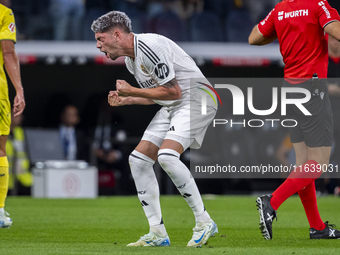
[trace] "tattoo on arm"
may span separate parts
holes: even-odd
[[[164,87],[169,89],[174,87],[175,85],[176,87],[177,82],[176,78],[175,78],[171,80],[167,83],[163,85]]]

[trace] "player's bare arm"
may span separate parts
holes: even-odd
[[[119,96],[128,97],[126,96],[138,97],[147,99],[158,100],[176,100],[181,98],[181,90],[178,84],[176,79],[175,78],[163,85],[155,88],[145,89],[137,88],[133,87],[125,81],[121,80],[117,80],[116,85],[117,91]]]
[[[108,97],[108,103],[112,106],[114,107],[128,105],[148,105],[155,104],[155,102],[153,100],[144,98],[136,97],[126,97],[118,96],[118,95],[117,91],[110,91]]]
[[[340,41],[340,22],[336,21],[332,22],[328,24],[324,27],[324,31],[331,36],[337,40]]]
[[[260,46],[268,44],[276,40],[277,38],[277,36],[276,36],[269,38],[266,37],[261,34],[258,29],[258,28],[257,24],[253,29],[248,39],[249,44],[252,45],[256,45]]]
[[[1,45],[3,53],[4,65],[6,69],[7,73],[11,80],[13,85],[14,85],[16,91],[16,95],[14,99],[14,103],[13,108],[14,116],[16,116],[20,115],[23,111],[25,107],[25,102],[23,86],[22,86],[20,74],[20,67],[18,57],[15,50],[14,43],[13,41],[9,40],[2,40]]]

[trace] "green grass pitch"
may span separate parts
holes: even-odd
[[[191,238],[194,225],[194,217],[190,209],[182,197],[178,196],[162,196],[161,201],[163,217],[171,242],[171,247],[125,247],[128,243],[136,241],[140,236],[148,232],[148,224],[137,197],[105,197],[93,200],[85,200],[75,199],[65,200],[21,198],[9,197],[6,202],[6,210],[10,213],[14,223],[10,229],[0,229],[0,255],[14,254],[16,255],[37,254],[163,254],[296,254],[340,254],[340,240],[309,240],[309,226],[301,203],[297,196],[289,198],[280,208],[278,212],[278,221],[273,223],[273,240],[269,241],[263,239],[258,228],[259,224],[259,218],[254,196],[228,196],[204,197],[205,206],[219,228],[219,233],[200,249],[186,247],[187,242]],[[318,202],[322,218],[340,226],[340,199],[333,197],[320,197]]]

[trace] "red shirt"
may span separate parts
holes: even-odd
[[[280,46],[280,50],[285,64],[284,73],[284,78],[311,78],[315,72],[319,78],[327,78],[328,58],[328,44],[325,36],[324,27],[334,21],[340,21],[339,13],[333,8],[329,4],[326,0],[284,0],[278,3],[263,21],[258,24],[258,29],[261,34],[268,38],[277,35]]]

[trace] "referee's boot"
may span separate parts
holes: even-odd
[[[313,228],[310,228],[310,239],[340,239],[340,231],[337,229],[334,228],[337,227],[333,224],[329,224],[327,220],[325,223],[326,226],[325,229],[321,230],[317,230]]]
[[[272,223],[275,218],[277,219],[277,213],[272,207],[270,203],[270,198],[271,200],[272,195],[264,195],[257,198],[257,208],[259,212],[260,218],[260,229],[263,236],[266,240],[271,240],[273,235],[272,232]]]

